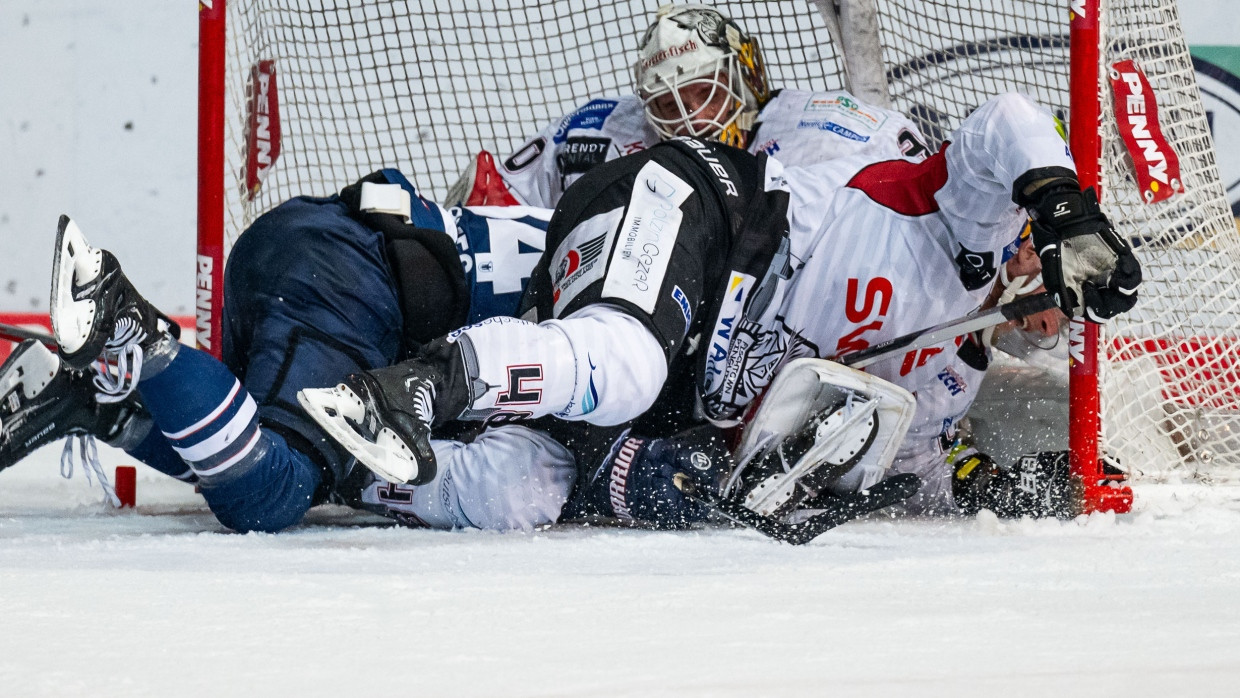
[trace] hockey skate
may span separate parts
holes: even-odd
[[[179,327],[140,295],[125,276],[116,257],[106,250],[92,248],[74,222],[68,216],[61,216],[58,229],[51,292],[51,321],[61,357],[69,368],[82,371],[96,361],[96,384],[101,402],[123,400],[140,380],[143,363],[159,357],[170,357],[175,350]]]
[[[298,393],[298,401],[310,416],[336,441],[361,463],[383,479],[393,483],[419,485],[429,482],[436,475],[436,458],[429,442],[437,388],[442,378],[437,370],[415,360],[393,366],[351,375],[335,388],[305,389]]]
[[[18,462],[38,448],[67,436],[88,435],[110,440],[118,435],[132,416],[143,409],[135,396],[119,403],[100,403],[95,400],[96,388],[89,374],[66,368],[56,354],[35,340],[27,340],[18,345],[0,369],[0,471]]]

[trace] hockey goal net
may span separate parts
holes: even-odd
[[[1074,322],[1072,329],[1074,467],[1092,467],[1099,430],[1107,453],[1128,467],[1148,473],[1176,468],[1205,473],[1240,464],[1240,386],[1235,339],[1240,308],[1240,276],[1234,268],[1240,241],[1217,174],[1207,121],[1173,0],[1002,0],[980,3],[963,0],[784,0],[714,3],[759,38],[773,86],[807,89],[850,89],[912,115],[936,144],[986,97],[1005,91],[1024,91],[1064,117],[1083,181],[1101,186],[1104,206],[1136,248],[1147,275],[1138,310],[1104,328]],[[439,200],[479,148],[506,154],[544,125],[591,98],[628,92],[636,43],[659,3],[622,0],[425,0],[421,2],[362,0],[203,0],[201,14],[199,338],[203,346],[217,350],[222,268],[233,240],[255,217],[295,194],[328,195],[381,166],[399,167],[431,197]],[[1152,182],[1142,171],[1168,152],[1178,155],[1177,181]],[[1145,131],[1123,110],[1152,94],[1153,101],[1140,101]],[[1166,144],[1153,142],[1146,131],[1158,123]],[[1156,102],[1157,119],[1144,110]]]

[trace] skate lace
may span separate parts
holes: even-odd
[[[435,390],[433,384],[423,384],[417,388],[415,392],[413,405],[414,411],[417,417],[429,426],[433,421],[433,403],[435,396]]]
[[[147,333],[135,319],[126,317],[117,319],[117,324],[112,336],[105,344],[101,357],[95,364],[95,374],[93,382],[98,392],[96,400],[103,404],[121,402],[130,395],[140,379],[144,356],[140,343],[146,339]]]
[[[60,461],[61,476],[67,479],[71,479],[75,468],[74,443],[77,442],[79,454],[88,483],[94,485],[92,475],[97,478],[108,502],[114,507],[119,508],[121,504],[120,500],[107,477],[99,460],[96,441],[93,435],[87,434],[76,434],[66,438]]]

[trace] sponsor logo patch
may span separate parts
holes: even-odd
[[[551,260],[551,264],[554,311],[557,315],[581,290],[602,277],[606,267],[605,262],[608,253],[614,244],[616,234],[624,209],[620,207],[594,216],[579,224],[558,247]]]
[[[722,381],[725,364],[734,326],[740,319],[745,301],[756,280],[753,276],[739,272],[733,271],[730,276],[726,291],[715,326],[712,331],[706,364],[705,378],[707,394],[717,392]]]
[[[637,175],[626,214],[615,241],[615,246],[602,291],[602,297],[623,299],[632,303],[647,313],[653,313],[679,231],[682,215],[679,207],[692,192],[692,187],[656,162],[646,162]]]
[[[947,367],[936,376],[948,390],[952,396],[957,396],[967,390],[967,384],[959,374],[949,366]]]
[[[804,120],[797,123],[797,129],[814,129],[830,132],[845,138],[859,142],[868,142],[870,136],[862,135],[831,121],[819,120]]]
[[[612,141],[606,138],[568,137],[557,154],[557,165],[562,175],[582,174],[605,161]]]
[[[884,124],[888,117],[884,114],[866,109],[857,100],[845,95],[833,95],[817,94],[810,97],[803,111],[813,113],[830,112],[851,120],[867,130],[876,130]]]
[[[564,143],[570,130],[577,129],[587,129],[600,130],[604,122],[619,103],[614,100],[607,100],[600,99],[594,100],[579,108],[562,119],[553,138],[554,143]]]
[[[692,39],[681,45],[670,47],[656,53],[652,56],[641,61],[641,68],[645,70],[666,60],[683,54],[698,50],[701,47]]]
[[[679,306],[685,319],[685,332],[688,333],[692,318],[692,310],[688,299],[680,287],[677,285],[673,287],[672,298]]]

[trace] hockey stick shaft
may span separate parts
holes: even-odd
[[[56,341],[52,335],[4,323],[0,323],[0,338],[15,340],[22,340],[33,339],[49,346],[56,346]]]
[[[1005,304],[980,313],[972,314],[898,337],[862,350],[848,354],[837,359],[839,363],[859,369],[907,351],[933,346],[956,337],[1014,320],[1020,319],[1058,306],[1057,294],[1047,291]]]

